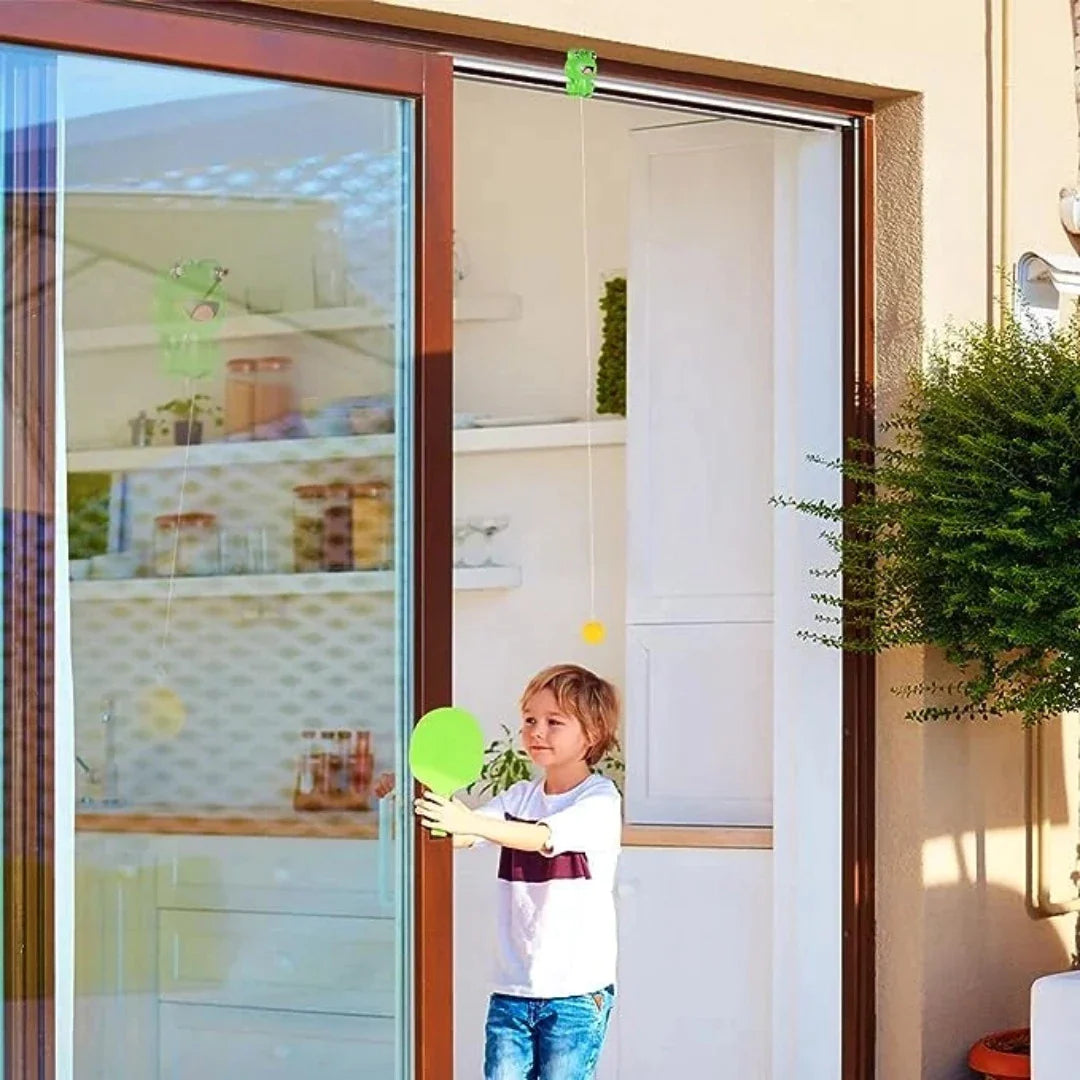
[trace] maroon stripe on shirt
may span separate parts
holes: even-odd
[[[592,879],[587,856],[584,852],[566,852],[549,857],[537,852],[522,851],[503,847],[501,853],[498,875],[499,880],[533,883],[541,883],[553,880],[582,879]],[[537,823],[506,814],[504,819]]]

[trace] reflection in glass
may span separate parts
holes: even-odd
[[[407,806],[375,806],[370,783],[378,771],[400,771],[408,699],[410,500],[412,105],[397,99],[93,58],[60,57],[63,139],[62,322],[75,739],[76,815],[76,1077],[226,1080],[238,1075],[394,1078],[409,1071]]]

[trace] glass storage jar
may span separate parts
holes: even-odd
[[[293,528],[293,566],[296,573],[317,572],[323,570],[323,544],[324,512],[326,501],[326,487],[320,484],[305,484],[294,487]]]
[[[352,552],[354,568],[358,570],[386,569],[390,567],[393,539],[393,508],[390,485],[384,481],[375,480],[354,485],[352,489]]]
[[[323,566],[328,571],[347,571],[353,569],[352,530],[351,485],[344,483],[328,484],[324,515],[323,538]]]
[[[293,362],[289,357],[273,356],[254,360],[253,435],[256,440],[273,440],[287,438],[296,434],[299,421],[298,405],[294,385]]]
[[[210,513],[190,512],[189,513],[161,515],[154,519],[154,565],[157,576],[204,576],[219,573],[217,523],[216,515]]]
[[[251,440],[254,418],[255,364],[253,360],[240,358],[228,361],[226,365],[226,375],[224,401],[224,430],[226,439],[232,441]]]

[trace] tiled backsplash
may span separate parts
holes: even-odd
[[[232,806],[290,805],[303,728],[371,730],[376,772],[392,767],[396,690],[394,600],[389,594],[340,596],[174,599],[164,651],[166,601],[75,603],[72,618],[77,750],[92,768],[103,766],[102,701],[112,697],[120,796],[126,803],[222,804]],[[158,662],[164,657],[163,682],[181,695],[186,713],[182,729],[170,738],[150,730],[141,700],[158,679]]]

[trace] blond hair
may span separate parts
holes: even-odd
[[[551,691],[561,712],[582,724],[589,745],[585,760],[590,767],[594,766],[613,748],[618,746],[617,731],[619,712],[619,696],[615,685],[588,670],[575,664],[557,664],[545,668],[531,678],[521,695],[519,706],[523,710],[535,695],[545,690]]]

